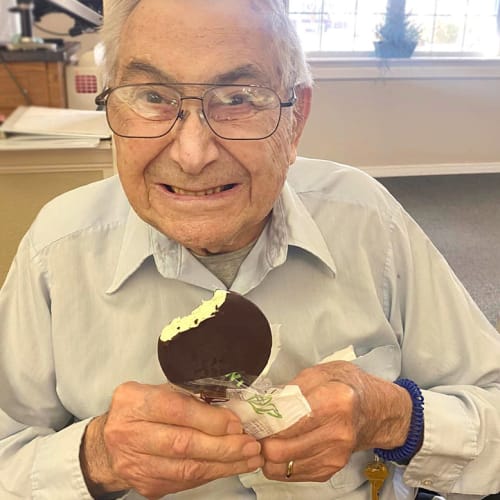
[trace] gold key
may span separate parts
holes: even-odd
[[[376,454],[374,461],[369,463],[365,468],[364,471],[365,476],[370,483],[371,489],[371,500],[378,500],[380,491],[388,474],[388,470],[385,464],[380,459]]]

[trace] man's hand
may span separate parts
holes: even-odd
[[[336,361],[305,369],[289,384],[298,384],[311,407],[312,413],[288,429],[274,436],[262,440],[262,452],[266,462],[262,470],[268,479],[295,481],[325,481],[345,466],[354,451],[377,447],[390,449],[400,446],[405,442],[408,433],[412,408],[411,398],[405,389],[377,377],[369,375],[351,363],[340,361]],[[293,460],[293,472],[289,479],[284,478],[289,460]]]
[[[87,427],[81,447],[80,462],[90,493],[97,498],[104,493],[133,488],[147,498],[158,498],[167,494],[195,487],[215,479],[255,470],[263,464],[259,443],[252,437],[242,433],[241,421],[227,409],[213,407],[175,390],[170,385],[151,386],[130,382],[119,386],[116,390],[108,413],[92,420]]]

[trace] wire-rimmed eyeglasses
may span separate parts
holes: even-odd
[[[179,119],[183,120],[187,113],[183,110],[183,101],[195,99],[201,101],[202,114],[210,129],[220,138],[231,140],[255,140],[264,139],[272,135],[278,127],[281,117],[281,109],[293,106],[296,101],[295,89],[292,89],[292,98],[284,103],[273,89],[256,85],[188,83],[165,84],[157,83],[144,84],[128,84],[106,89],[94,99],[98,106],[105,106],[108,123],[112,131],[117,135],[129,138],[159,138],[169,133]],[[200,96],[184,96],[179,92],[179,87],[208,87]]]

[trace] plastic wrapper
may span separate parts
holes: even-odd
[[[189,383],[191,393],[212,405],[226,407],[240,417],[245,432],[259,439],[275,434],[291,426],[304,417],[311,413],[311,408],[297,385],[289,385],[278,387],[273,387],[268,379],[259,378],[248,386],[249,376],[235,372],[220,378],[209,378],[196,380]]]
[[[272,435],[284,430],[311,413],[311,409],[306,399],[297,385],[273,386],[267,375],[281,347],[280,336],[280,325],[271,325],[271,331],[273,339],[271,351],[267,365],[259,376],[238,372],[229,373],[222,377],[199,379],[183,383],[182,387],[208,403],[228,408],[240,417],[245,432],[259,439]]]

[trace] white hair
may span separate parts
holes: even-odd
[[[269,26],[276,55],[280,82],[284,89],[293,87],[297,85],[312,86],[312,79],[298,35],[293,24],[290,20],[283,0],[246,0],[251,2],[253,8],[265,12],[265,18]],[[109,83],[115,79],[116,75],[121,33],[126,20],[141,0],[107,0],[103,26],[101,30],[101,37],[104,47],[104,59],[103,66],[104,80]]]

